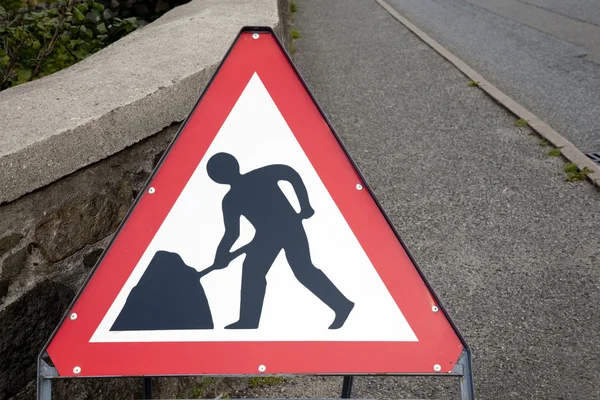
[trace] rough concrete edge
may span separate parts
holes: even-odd
[[[0,190],[0,205],[12,202],[27,194],[43,188],[64,177],[113,155],[161,131],[172,124],[185,120],[191,109],[190,105],[186,103],[186,99],[193,98],[195,102],[218,67],[222,60],[215,64],[205,66],[195,73],[181,78],[169,86],[136,100],[129,104],[111,110],[96,118],[89,120],[73,129],[62,131],[41,141],[17,150],[0,158],[0,168],[3,172],[6,183]],[[72,148],[57,145],[68,141],[81,146],[90,143],[90,138],[101,142],[106,130],[116,126],[132,123],[134,120],[139,126],[132,136],[123,137],[112,143],[106,143],[101,147],[91,149],[87,159],[77,159],[72,157]],[[272,27],[286,49],[289,50],[289,29],[290,23],[289,0],[276,0],[278,15],[278,22]],[[146,111],[153,109],[160,110],[158,123],[149,125],[144,117]],[[169,114],[160,107],[162,101],[175,99],[177,112]],[[30,171],[28,179],[23,179],[13,166],[17,166],[22,170]],[[51,178],[47,178],[35,172],[42,170],[53,170]],[[49,148],[59,148],[58,152],[47,152]],[[200,88],[199,93],[190,93]],[[23,160],[28,160],[27,164],[23,164]]]
[[[277,0],[278,9],[279,21],[274,29],[286,51],[289,55],[290,49],[290,45],[291,41],[290,32],[292,23],[291,18],[291,12],[290,8],[291,0]]]
[[[600,188],[600,167],[565,138],[531,112],[494,86],[482,76],[470,67],[467,64],[437,42],[424,32],[401,15],[390,5],[384,0],[374,0],[381,6],[391,15],[458,69],[465,75],[473,81],[478,82],[478,87],[484,91],[499,103],[518,117],[525,120],[532,129],[555,146],[561,150],[561,154],[568,160],[577,165],[580,170],[587,168],[592,171],[587,177],[590,182]]]
[[[0,196],[0,204],[9,203],[29,193],[42,188],[64,177],[113,155],[159,132],[174,123],[183,121],[190,110],[186,101],[190,98],[197,98],[201,91],[191,93],[200,88],[204,88],[219,64],[207,65],[197,72],[182,78],[170,86],[141,98],[126,105],[111,110],[97,118],[87,121],[73,129],[62,131],[43,140],[22,148],[0,159],[0,167],[6,171],[11,171],[11,166],[16,165],[28,171],[34,171],[44,168],[53,170],[52,178],[47,179],[41,174],[30,173],[28,185],[15,185],[4,187]],[[75,145],[88,146],[88,143],[101,143],[107,130],[114,129],[115,126],[125,126],[133,123],[137,125],[131,135],[122,137],[102,147],[88,147],[89,153],[85,160],[72,156],[73,147],[63,146],[66,141]],[[164,99],[175,102],[176,113],[169,115],[159,106]],[[160,110],[154,114],[159,115],[160,121],[152,125],[144,117],[146,110]],[[8,181],[23,181],[18,173],[9,177]],[[47,152],[49,148],[56,149],[56,152]]]

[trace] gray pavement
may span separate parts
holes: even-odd
[[[593,0],[576,0],[570,1],[550,0],[388,0],[390,5],[484,76],[493,84],[527,108],[572,142],[582,151],[600,151],[600,2]]]
[[[515,118],[477,88],[467,86],[467,79],[372,0],[299,0],[295,23],[303,38],[296,40],[296,64],[400,233],[473,350],[477,399],[600,399],[600,262],[600,192],[587,182],[566,183],[562,159],[546,156],[547,147],[538,146],[539,139],[514,125]],[[442,379],[358,377],[353,396],[365,398],[457,398],[458,382]],[[293,378],[284,388],[256,389],[255,396],[336,396],[342,386],[339,378]]]
[[[521,2],[541,8],[577,20],[600,26],[600,7],[597,0],[571,0],[567,1],[563,0],[521,0]]]

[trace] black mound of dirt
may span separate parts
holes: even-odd
[[[211,313],[205,292],[200,282],[197,271],[185,264],[179,254],[163,251],[157,251],[141,279],[128,296],[126,303],[112,327],[110,331],[167,330],[203,329],[214,329]]]

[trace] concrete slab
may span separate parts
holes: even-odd
[[[116,43],[72,67],[39,80],[0,92],[0,203],[10,201],[85,166],[104,158],[157,132],[174,122],[185,118],[240,29],[246,25],[259,25],[277,28],[280,20],[277,0],[193,0],[188,4],[175,8],[153,23],[132,33]]]

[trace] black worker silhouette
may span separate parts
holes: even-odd
[[[217,183],[230,185],[230,189],[223,199],[222,206],[225,229],[224,235],[217,249],[214,264],[209,270],[225,268],[241,252],[247,253],[243,265],[239,321],[226,326],[226,329],[258,329],[267,285],[266,275],[280,252],[284,250],[288,263],[298,281],[315,295],[335,312],[335,318],[328,329],[337,329],[342,327],[354,307],[354,303],[347,299],[328,278],[324,273],[313,265],[310,254],[309,245],[302,221],[313,216],[314,212],[310,204],[306,188],[299,174],[291,167],[284,165],[269,165],[241,175],[238,162],[235,157],[227,153],[217,153],[210,158],[207,165],[207,171],[210,178]],[[254,226],[255,232],[253,240],[242,248],[230,253],[230,249],[240,236],[240,216],[244,216]],[[278,181],[288,181],[293,186],[302,210],[298,214],[279,187]]]

